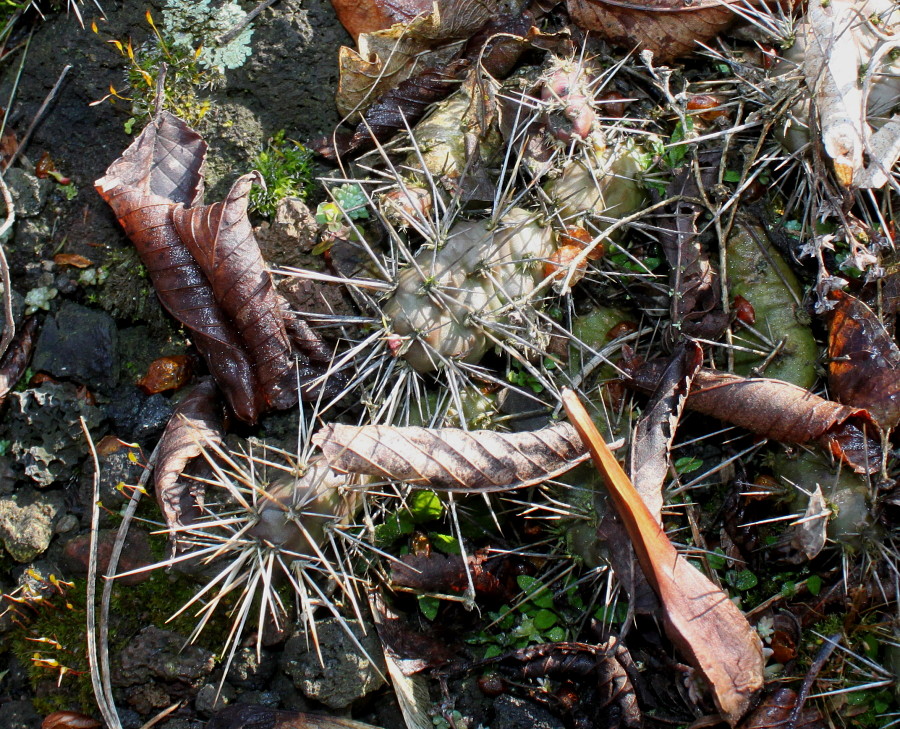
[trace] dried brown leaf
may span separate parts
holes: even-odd
[[[727,7],[731,0],[633,0],[567,0],[568,12],[576,24],[587,30],[595,31],[610,42],[629,50],[636,48],[652,51],[657,62],[664,62],[696,52],[698,43],[709,41],[733,22],[737,16]]]
[[[741,729],[783,729],[788,726],[798,699],[797,693],[793,689],[786,687],[780,687],[765,696],[760,704],[747,718],[741,725]],[[793,725],[793,729],[825,729],[826,723],[818,710],[810,707],[802,710]]]
[[[633,436],[630,457],[630,476],[633,484],[655,519],[659,522],[663,502],[662,489],[668,476],[670,449],[680,415],[694,376],[702,363],[703,355],[701,347],[695,343],[681,345],[666,365],[656,390],[637,425]]]
[[[495,602],[507,602],[516,595],[516,587],[514,564],[504,557],[489,558],[487,550],[480,550],[465,560],[459,555],[445,555],[434,552],[427,555],[405,555],[397,562],[392,563],[391,581],[394,585],[424,592],[452,595],[465,593],[470,587],[470,575],[477,597]]]
[[[214,295],[228,318],[234,325],[252,363],[257,380],[270,406],[276,409],[286,409],[297,402],[296,375],[291,354],[291,346],[285,328],[281,303],[264,262],[247,215],[249,193],[254,182],[263,183],[260,173],[253,172],[238,179],[223,202],[190,208],[179,207],[173,210],[173,219],[176,231],[212,286]]]
[[[675,646],[705,678],[721,715],[734,727],[748,710],[755,695],[762,688],[764,662],[761,639],[729,597],[679,554],[652,515],[606,445],[578,398],[572,391],[563,390],[562,397],[569,418],[584,441],[609,488],[611,498],[626,526],[644,573],[660,599],[666,633]]]
[[[221,443],[223,429],[216,386],[212,379],[207,378],[196,385],[176,408],[161,438],[154,473],[155,494],[168,528],[172,531],[189,525],[199,518],[202,504],[202,494],[180,477],[188,462],[200,455],[206,443],[217,445]],[[173,534],[173,547],[177,544],[178,534]]]
[[[701,241],[696,222],[704,208],[689,200],[678,200],[667,207],[658,218],[659,240],[669,265],[671,296],[671,321],[685,334],[706,338],[717,338],[729,324],[722,308],[719,275],[710,262],[708,251]],[[700,198],[700,184],[705,190],[716,184],[720,153],[703,153],[699,159],[699,183],[692,165],[685,166],[675,177],[666,190],[667,197],[681,196],[695,198]]]
[[[564,422],[535,431],[505,434],[488,431],[468,431],[450,428],[432,429],[415,427],[324,425],[313,438],[313,443],[320,447],[329,465],[336,470],[375,476],[448,491],[490,492],[525,486],[554,478],[584,460],[584,448],[573,428]]]
[[[369,33],[390,27],[395,24],[410,20],[417,16],[432,11],[432,0],[331,0],[339,21],[355,40],[361,33]]]
[[[762,378],[746,378],[723,372],[703,368],[695,376],[686,405],[690,409],[741,427],[765,437],[789,443],[804,443],[816,441],[859,473],[876,471],[881,461],[880,447],[872,437],[877,429],[868,411],[827,400],[797,386],[778,380]],[[647,392],[653,391],[661,375],[664,361],[650,361],[633,369],[625,383]]]
[[[5,353],[0,358],[0,402],[18,382],[25,372],[34,347],[38,321],[35,316],[28,316],[23,324],[19,326]]]
[[[154,119],[96,183],[96,189],[111,207],[141,257],[160,300],[169,313],[189,329],[194,342],[238,418],[255,423],[264,404],[250,360],[235,329],[216,300],[211,285],[178,235],[172,219],[173,210],[179,205],[192,206],[202,202],[206,146],[202,138],[182,120],[166,111]]]
[[[264,706],[243,704],[236,704],[220,710],[214,714],[206,725],[206,729],[379,729],[372,725],[350,719],[330,717],[320,714],[312,714],[294,711],[277,710]]]
[[[50,713],[44,718],[41,725],[41,729],[92,729],[102,726],[100,722],[93,718],[84,714],[73,711],[58,711]]]
[[[868,410],[878,424],[885,429],[894,428],[900,421],[900,350],[875,313],[863,302],[844,292],[833,292],[840,299],[830,315],[828,347],[829,386],[836,399],[846,404]]]

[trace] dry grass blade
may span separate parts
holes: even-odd
[[[742,613],[727,595],[679,555],[642,500],[610,451],[575,393],[564,389],[562,399],[570,420],[588,448],[609,489],[612,500],[625,524],[643,570],[660,599],[666,633],[676,647],[706,679],[720,713],[733,727],[746,713],[755,694],[762,687],[764,661],[761,641]]]
[[[433,429],[413,427],[325,425],[313,438],[313,442],[321,448],[330,466],[337,470],[364,474],[452,491],[489,492],[535,484],[560,475],[582,460],[584,449],[572,427],[562,422],[538,431],[508,434],[485,431],[467,431],[451,428]]]

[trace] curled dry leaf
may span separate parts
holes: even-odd
[[[35,316],[29,316],[17,330],[7,350],[0,358],[0,402],[18,382],[25,372],[34,347],[38,321]]]
[[[563,390],[562,399],[570,419],[589,450],[609,489],[611,498],[626,527],[644,573],[660,600],[666,633],[676,648],[705,678],[720,714],[734,727],[748,710],[755,695],[762,688],[764,662],[761,639],[729,597],[679,554],[650,512],[608,448],[578,398],[572,391]]]
[[[876,472],[881,462],[880,446],[870,436],[876,433],[876,425],[867,411],[824,399],[804,389],[783,381],[763,378],[748,378],[705,368],[696,373],[686,404],[687,408],[744,428],[765,437],[789,443],[804,443],[816,441],[859,473]],[[665,365],[664,361],[651,361],[632,369],[625,383],[646,392],[654,390]]]
[[[662,490],[668,475],[670,449],[685,400],[689,392],[691,383],[703,360],[702,348],[694,342],[678,347],[666,366],[654,393],[635,429],[630,454],[630,473],[632,482],[653,516],[659,522],[663,501]]]
[[[81,269],[87,268],[93,265],[93,262],[89,259],[78,254],[66,253],[61,253],[54,256],[54,263],[59,266],[70,266]]]
[[[395,24],[410,20],[432,10],[432,0],[332,0],[333,7],[340,22],[355,40],[361,33],[369,33],[390,27]]]
[[[671,296],[671,319],[674,325],[688,335],[716,339],[725,329],[729,322],[722,308],[719,274],[712,266],[706,247],[702,244],[696,222],[703,210],[701,206],[689,200],[678,200],[667,207],[658,218],[659,240],[669,265]],[[703,153],[699,159],[699,183],[692,164],[684,166],[668,186],[666,192],[667,197],[679,196],[700,198],[700,184],[707,190],[716,184],[720,153]]]
[[[110,206],[136,248],[163,306],[191,331],[192,339],[237,416],[247,422],[255,422],[264,404],[248,357],[237,333],[217,301],[210,283],[178,235],[172,219],[172,211],[178,205],[191,206],[201,203],[203,195],[203,175],[207,146],[203,139],[180,119],[166,111],[152,120],[126,151],[108,168],[105,176],[96,182],[97,190]]]
[[[585,460],[584,448],[573,428],[564,422],[535,431],[505,434],[488,431],[467,431],[451,428],[434,429],[415,427],[324,425],[312,439],[322,451],[328,464],[336,470],[375,476],[448,491],[491,492],[532,485],[556,477]]]
[[[223,429],[216,386],[213,380],[207,378],[199,383],[176,408],[161,438],[154,474],[154,482],[156,498],[172,536],[173,548],[177,546],[178,535],[175,530],[188,526],[199,517],[204,495],[180,478],[189,461],[201,454],[205,444],[221,444]]]
[[[480,550],[465,560],[459,555],[445,555],[434,552],[428,555],[406,555],[392,563],[391,580],[394,585],[422,592],[452,595],[465,593],[469,588],[471,579],[476,595],[480,598],[495,602],[507,602],[515,596],[515,591],[510,585],[515,585],[515,576],[512,564],[500,557],[489,558],[486,550]]]
[[[793,689],[786,687],[779,687],[764,697],[762,701],[741,725],[741,729],[782,729],[790,725],[797,729],[825,729],[826,723],[818,710],[811,707],[802,709],[794,721],[790,720],[798,702],[798,695]]]
[[[830,315],[828,345],[828,364],[829,386],[836,399],[851,406],[865,408],[882,428],[889,429],[900,423],[900,349],[873,310],[860,300],[843,292],[834,292],[832,297],[840,299]]]
[[[225,314],[234,325],[252,363],[255,375],[269,405],[276,409],[288,408],[297,402],[296,378],[291,355],[291,345],[285,329],[281,304],[267,270],[247,216],[248,198],[253,182],[264,184],[258,171],[238,178],[223,202],[190,208],[178,207],[172,211],[175,229],[208,280]]]
[[[101,726],[101,723],[95,719],[82,713],[71,711],[58,711],[50,713],[44,718],[41,725],[41,729],[93,729]]]
[[[278,710],[258,705],[236,704],[220,710],[214,714],[206,725],[206,729],[379,729],[372,725],[350,719],[337,718],[318,714]]]
[[[727,7],[733,0],[637,0],[567,0],[566,4],[571,18],[581,27],[598,33],[610,42],[628,50],[639,49],[652,51],[656,61],[665,62],[695,52],[697,44],[709,41],[733,22],[737,16]]]

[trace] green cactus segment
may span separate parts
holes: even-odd
[[[446,359],[474,363],[481,358],[494,341],[485,334],[485,322],[502,322],[515,302],[523,301],[532,293],[542,277],[542,263],[554,250],[552,231],[538,223],[535,216],[522,209],[513,208],[495,225],[489,220],[467,221],[456,224],[439,247],[421,249],[412,264],[401,272],[396,290],[382,309],[393,332],[409,339],[403,351],[404,358],[419,372],[435,371]]]
[[[754,328],[769,339],[769,343],[763,341],[751,331],[745,329],[737,332],[735,339],[737,345],[762,352],[772,352],[773,345],[781,347],[761,374],[767,377],[783,380],[804,388],[810,388],[816,381],[816,363],[819,351],[801,306],[802,292],[796,277],[780,254],[772,247],[764,230],[759,226],[738,225],[727,243],[727,274],[731,298],[742,296],[754,307],[756,319]],[[735,372],[744,375],[754,375],[767,358],[765,354],[736,350],[734,354]]]
[[[606,149],[602,154],[597,155],[596,164],[590,167],[580,160],[571,161],[564,169],[561,176],[547,183],[545,190],[558,206],[560,214],[568,222],[591,215],[593,224],[600,230],[606,229],[616,220],[632,214],[642,208],[646,200],[640,177],[647,165],[648,155],[632,142],[628,141]]]

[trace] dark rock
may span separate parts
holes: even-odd
[[[228,670],[227,681],[233,686],[243,689],[263,689],[274,674],[277,667],[277,662],[270,651],[262,649],[258,657],[255,647],[243,647],[238,649]]]
[[[39,729],[41,725],[41,719],[35,711],[30,701],[19,700],[3,702],[0,706],[0,729]]]
[[[502,695],[494,703],[494,719],[491,723],[492,729],[565,729],[564,723],[542,706],[520,698],[509,695]]]
[[[356,316],[358,312],[343,292],[343,288],[302,278],[288,277],[279,282],[278,287],[288,302],[292,311],[302,314],[313,314],[345,316]]]
[[[357,620],[346,620],[360,644],[364,647],[367,655],[363,654],[348,635],[337,619],[330,618],[317,622],[317,637],[322,656],[321,663],[315,648],[304,632],[288,640],[282,658],[282,669],[292,678],[294,685],[308,697],[336,709],[348,706],[357,699],[381,687],[385,682],[384,676],[386,671],[380,645],[374,627],[370,626],[364,636]]]
[[[105,432],[103,415],[100,409],[79,397],[76,386],[69,383],[44,383],[40,387],[19,392],[13,392],[8,395],[7,428],[6,436],[12,441],[12,453],[24,467],[26,475],[42,487],[73,476],[87,453],[80,418],[83,418],[95,441],[99,440]]]
[[[41,492],[27,488],[18,491],[10,496],[0,497],[0,537],[8,553],[18,562],[29,562],[39,556],[48,548],[54,532],[54,522],[64,510],[64,500],[62,494],[55,492]]]
[[[274,677],[271,683],[270,689],[279,697],[279,708],[294,711],[307,711],[309,708],[309,703],[303,695],[297,688],[289,677],[280,673]]]
[[[10,457],[5,455],[0,457],[0,496],[11,493],[15,490],[16,478],[17,474],[14,465],[14,460]]]
[[[177,633],[162,630],[153,626],[148,626],[124,647],[118,657],[118,667],[113,673],[113,680],[116,685],[127,686],[146,684],[154,679],[169,683],[177,683],[189,686],[198,686],[214,669],[214,656],[211,652],[196,645],[184,646],[185,638]]]
[[[127,701],[138,714],[145,715],[155,714],[170,705],[174,697],[159,683],[151,681],[145,684],[141,684],[126,691]]]
[[[215,683],[207,683],[200,689],[196,696],[194,705],[197,712],[202,716],[207,717],[233,703],[236,693],[233,687],[226,683],[222,684],[220,688],[218,681]]]
[[[131,492],[123,486],[135,486],[145,471],[141,449],[129,447],[113,436],[109,436],[96,444],[100,469],[99,486],[99,498],[103,505],[109,509],[115,511],[130,498]],[[87,514],[91,511],[94,496],[94,468],[84,470],[81,477],[79,494],[82,506]],[[129,442],[135,439],[128,438]]]
[[[140,729],[145,723],[138,712],[124,707],[117,707],[118,715],[123,729]]]
[[[198,719],[193,719],[185,717],[177,717],[159,725],[160,729],[203,729],[204,725],[204,722]]]
[[[235,170],[249,170],[250,162],[263,147],[265,135],[260,119],[255,112],[248,107],[246,98],[238,100],[227,97],[222,97],[216,101],[204,120],[204,136],[209,146],[206,171],[207,197],[211,200],[217,200],[225,197],[237,177]]]
[[[254,691],[242,692],[237,699],[236,703],[248,705],[257,705],[269,708],[277,708],[281,703],[281,698],[277,691],[272,690],[264,691]]]
[[[110,393],[118,380],[119,369],[117,346],[118,335],[114,320],[106,313],[66,301],[56,316],[45,323],[36,346],[32,367],[37,371],[42,371],[61,379],[72,379],[93,389]]]
[[[106,410],[116,435],[124,440],[144,443],[161,434],[173,412],[173,408],[168,399],[161,394],[148,396],[131,384],[120,388],[114,393]]]
[[[48,195],[53,183],[48,179],[40,179],[33,174],[22,169],[14,167],[4,173],[4,179],[8,187],[13,200],[15,213],[17,218],[25,218],[34,217],[40,214],[47,200]]]
[[[117,573],[124,573],[147,566],[155,562],[151,552],[147,533],[138,527],[130,526],[117,568]],[[65,543],[61,561],[63,567],[73,575],[87,575],[90,556],[90,533],[74,537]],[[98,532],[98,569],[100,574],[106,574],[110,558],[117,535],[117,530],[108,529]],[[125,577],[117,578],[117,583],[127,586],[141,583],[150,578],[151,572],[147,571]]]

